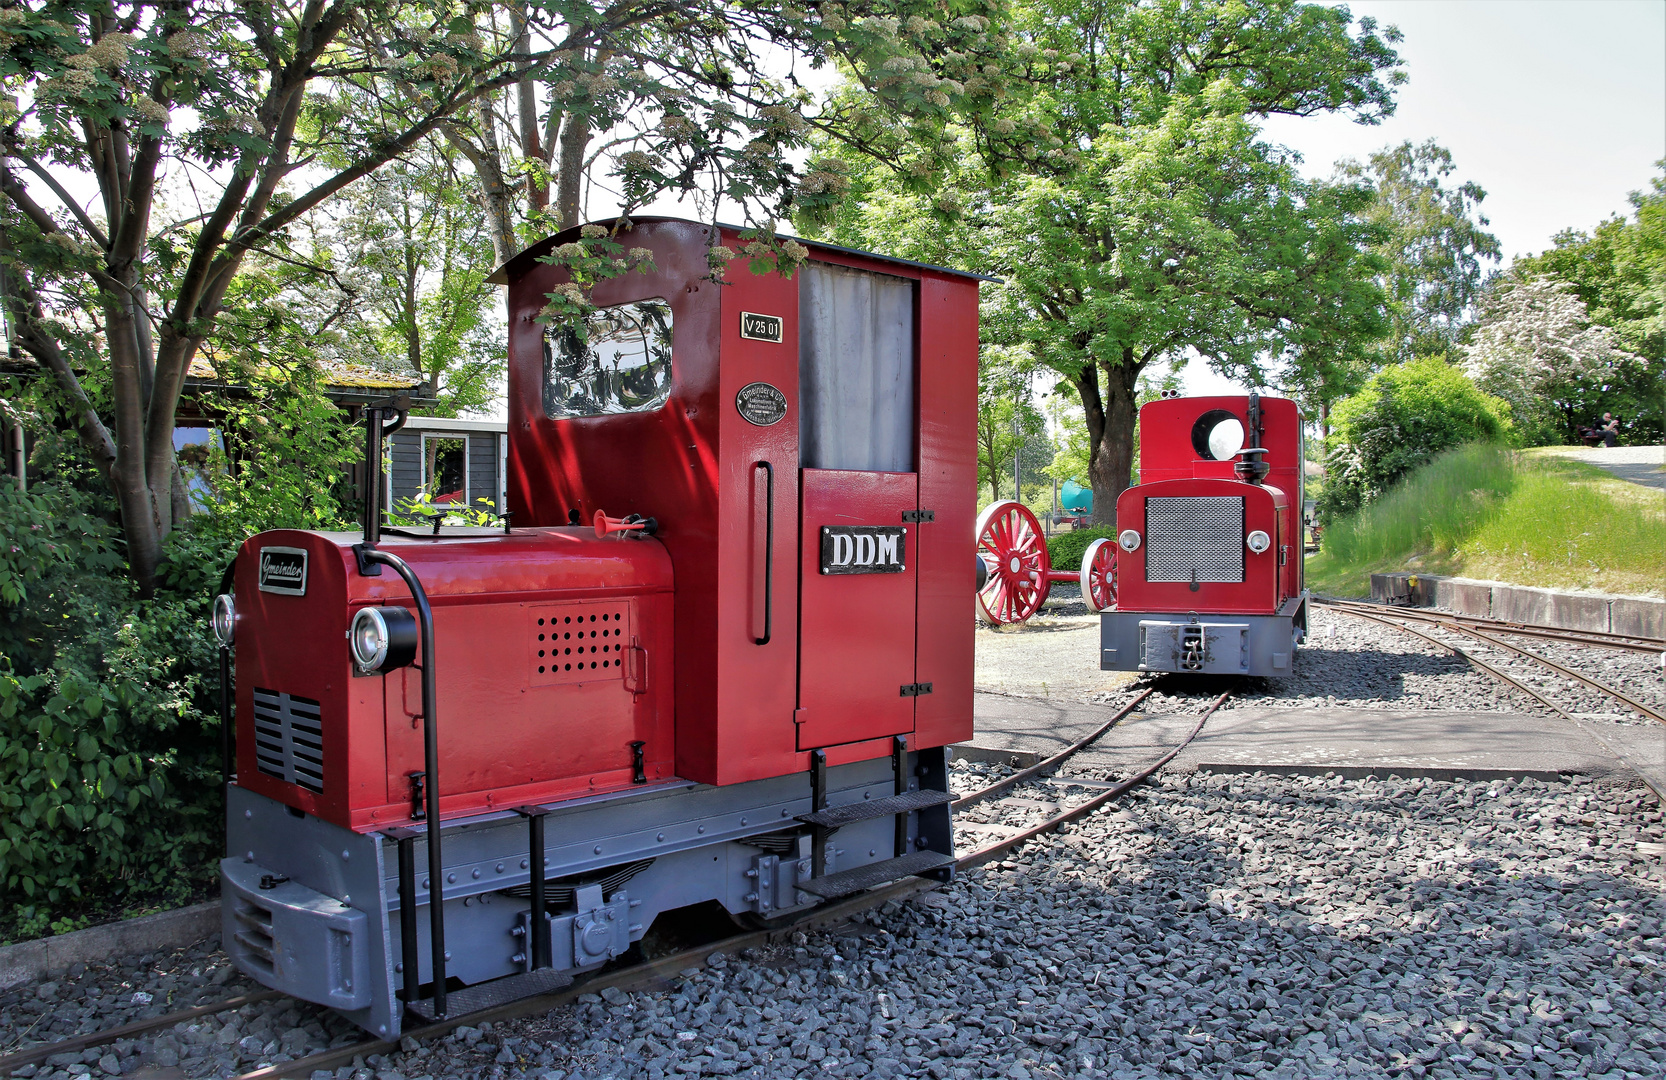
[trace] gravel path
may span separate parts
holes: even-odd
[[[1645,864],[1637,845],[1662,839],[1660,808],[1638,788],[1593,783],[1348,781],[1324,777],[1169,776],[1114,808],[907,905],[895,905],[838,933],[802,936],[782,948],[718,962],[655,991],[606,993],[541,1017],[475,1029],[336,1071],[337,1080],[465,1077],[469,1080],[618,1080],[699,1075],[982,1078],[1362,1075],[1659,1077],[1666,1069],[1666,946],[1659,860]],[[309,1008],[276,1001],[112,1050],[19,1074],[49,1080],[81,1073],[162,1077],[219,1075],[352,1037]],[[199,979],[218,992],[210,956],[184,954],[137,969],[90,971],[55,988],[66,1021],[164,977]],[[0,1022],[9,1043],[43,998],[36,988],[0,999]],[[1006,767],[958,762],[956,789],[987,783]]]

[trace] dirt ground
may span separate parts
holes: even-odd
[[[1088,612],[1076,587],[1056,584],[1043,610],[1026,622],[993,628],[980,623],[976,635],[975,687],[978,691],[1064,701],[1083,701],[1095,693],[1116,688],[1133,678],[1127,673],[1099,670],[1099,616]]]

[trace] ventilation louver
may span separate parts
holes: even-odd
[[[319,702],[259,687],[253,690],[256,762],[260,772],[318,793],[324,792],[322,727]]]

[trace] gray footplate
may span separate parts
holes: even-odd
[[[907,855],[800,882],[797,886],[799,890],[828,899],[834,899],[849,895],[908,876],[922,874],[955,864],[954,856],[932,851],[918,851]]]
[[[836,828],[875,818],[920,810],[952,802],[954,797],[951,793],[932,790],[920,790],[880,799],[849,803],[817,812],[798,816],[796,820],[810,825],[828,828]]]
[[[552,969],[542,969],[500,978],[447,993],[446,1017],[463,1016],[485,1009],[562,989],[574,983],[571,975]],[[425,1022],[431,1023],[437,1020],[432,999],[422,999],[406,1005],[406,1010]]]

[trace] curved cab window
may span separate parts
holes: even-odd
[[[664,406],[670,389],[672,370],[672,312],[666,300],[650,299],[590,311],[584,316],[583,335],[573,323],[549,324],[544,335],[545,380],[543,397],[546,414],[554,419],[645,412]]]

